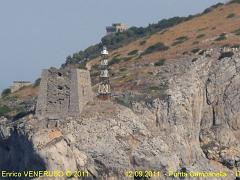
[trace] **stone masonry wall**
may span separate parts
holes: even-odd
[[[80,109],[81,109],[85,106],[86,102],[92,102],[93,100],[93,94],[91,84],[88,82],[91,82],[91,80],[90,76],[89,71],[82,70],[78,70],[77,72],[78,82],[77,80],[78,84],[78,88],[79,102]]]
[[[47,92],[48,86],[47,88],[48,82],[48,77],[49,71],[47,70],[43,70],[41,75],[41,79],[39,92],[38,97],[36,110],[36,114],[41,115],[45,114],[47,109],[47,105],[46,107],[47,101]]]
[[[93,99],[93,95],[91,87],[90,74],[88,71],[84,70],[74,69],[69,71],[65,70],[60,70],[52,68],[48,70],[43,70],[42,77],[40,85],[40,90],[37,104],[36,115],[44,117],[48,117],[52,119],[57,119],[61,117],[72,116],[78,116],[81,112],[83,108],[87,103]]]

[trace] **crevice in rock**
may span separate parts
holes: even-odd
[[[212,107],[213,121],[213,126],[217,125],[216,118],[216,114],[215,109],[216,108]]]

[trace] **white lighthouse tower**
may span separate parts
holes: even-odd
[[[101,54],[102,58],[101,56],[100,69],[100,82],[98,90],[98,97],[103,100],[107,100],[110,99],[111,95],[110,83],[109,78],[109,73],[108,58],[108,54],[109,54],[106,47],[104,46],[102,51]]]

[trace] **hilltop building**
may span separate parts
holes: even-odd
[[[12,93],[16,92],[17,91],[23,87],[28,86],[32,84],[30,81],[14,81],[12,86],[10,86],[11,92]]]
[[[110,34],[119,32],[123,32],[127,30],[128,29],[127,25],[120,23],[115,23],[113,24],[111,25],[113,26],[107,26],[106,28],[107,34]]]

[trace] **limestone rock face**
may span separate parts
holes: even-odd
[[[23,121],[13,126],[8,124],[10,131],[2,133],[2,139],[0,145],[0,153],[5,155],[0,157],[0,168],[28,169],[35,161],[33,168],[52,170],[56,169],[67,170],[85,170],[89,172],[89,179],[130,179],[125,176],[125,171],[136,170],[152,170],[161,171],[161,177],[155,177],[151,179],[172,179],[173,177],[164,176],[170,171],[205,172],[227,172],[228,176],[223,179],[234,179],[234,171],[240,168],[240,149],[239,145],[240,125],[240,60],[238,51],[234,52],[233,57],[222,58],[222,51],[218,49],[213,49],[198,57],[192,63],[190,55],[178,60],[171,61],[154,72],[156,79],[154,83],[162,84],[163,78],[158,75],[164,73],[164,82],[167,81],[168,87],[164,95],[149,102],[137,101],[131,101],[131,109],[113,102],[102,102],[97,100],[93,103],[85,106],[80,117],[73,117],[61,118],[54,120],[45,118],[40,120],[36,117],[27,121]],[[1,125],[1,129],[6,129],[6,125]],[[13,163],[16,158],[20,159],[17,163]],[[12,162],[6,167],[6,161]],[[219,176],[211,179],[221,179]]]

